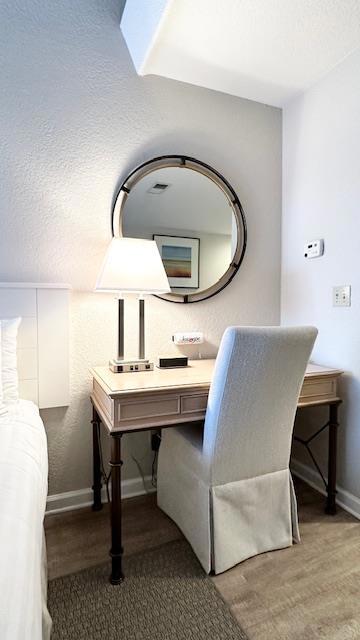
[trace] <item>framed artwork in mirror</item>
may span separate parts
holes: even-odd
[[[199,289],[199,270],[200,238],[193,238],[176,236],[158,235],[154,234],[153,237],[157,244],[171,288]]]

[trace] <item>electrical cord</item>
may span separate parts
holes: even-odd
[[[99,445],[100,461],[100,469],[103,480],[105,484],[107,496],[107,500],[109,504],[110,502],[109,484],[111,477],[111,468],[108,474],[107,475],[104,467],[103,456],[100,426],[98,422],[97,427],[97,432]]]
[[[141,476],[144,489],[146,493],[150,493],[149,489],[147,488],[145,478],[144,473],[140,464],[133,454],[131,454],[131,457],[137,466],[138,469]]]
[[[100,425],[97,423],[97,430],[99,446],[100,462],[100,467],[101,475],[106,488],[107,500],[110,504],[110,494],[109,485],[111,478],[112,469],[110,468],[108,475],[105,470],[102,446]],[[156,465],[158,457],[158,449],[154,453],[152,464],[152,470],[151,483],[152,487],[157,488],[157,480]],[[135,456],[131,453],[131,457],[135,463],[138,469],[141,476],[144,489],[146,493],[151,493],[146,485],[145,476],[140,463]],[[157,435],[157,436],[161,442],[161,436]]]
[[[157,477],[156,466],[158,455],[158,451],[159,450],[155,451],[152,464],[152,476],[151,483],[154,488],[158,487],[157,486]]]

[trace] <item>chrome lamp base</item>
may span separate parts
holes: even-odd
[[[124,360],[112,359],[109,363],[109,367],[112,372],[117,373],[137,372],[144,371],[152,371],[154,368],[154,364],[148,360]]]
[[[145,305],[143,297],[139,299],[139,355],[138,359],[130,360],[124,360],[124,300],[120,297],[118,300],[118,354],[117,358],[110,360],[109,365],[110,370],[115,373],[121,373],[147,371],[152,371],[154,368],[154,364],[145,358]]]

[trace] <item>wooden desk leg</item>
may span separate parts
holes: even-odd
[[[93,408],[93,416],[92,418],[93,432],[93,503],[92,508],[94,511],[98,511],[102,509],[101,491],[102,487],[101,480],[100,455],[100,446],[99,442],[100,432],[100,418],[94,406]]]
[[[123,463],[121,459],[121,434],[112,434],[111,439],[111,460],[110,465],[112,469],[111,478],[111,530],[112,546],[110,551],[110,555],[112,559],[112,570],[110,578],[111,584],[116,585],[120,584],[124,579],[122,568],[122,553],[123,555],[122,540],[121,485],[121,467]]]
[[[328,473],[327,494],[327,498],[325,512],[332,515],[336,515],[336,478],[337,456],[337,438],[338,418],[338,404],[330,404],[329,409],[329,429],[328,452]]]

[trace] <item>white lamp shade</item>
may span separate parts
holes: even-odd
[[[96,285],[95,291],[112,292],[152,293],[157,294],[170,292],[170,286],[156,242],[151,240],[117,237],[112,239],[106,253]]]

